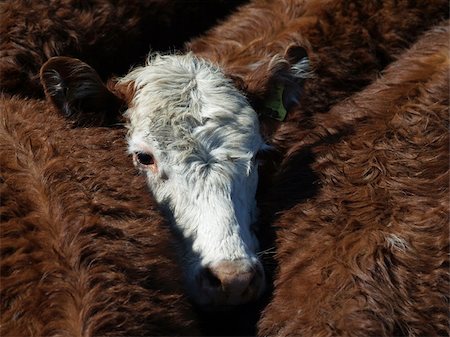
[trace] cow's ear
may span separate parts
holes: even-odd
[[[284,55],[274,58],[269,65],[269,72],[272,74],[268,93],[263,104],[263,111],[270,116],[281,121],[285,118],[288,111],[299,104],[302,92],[304,81],[308,78],[312,76],[309,60],[306,50],[302,46],[294,45],[290,45],[285,50]]]
[[[95,70],[85,63],[77,59],[68,57],[53,57],[46,62],[41,68],[40,74],[41,82],[44,88],[45,94],[48,99],[63,115],[72,120],[78,125],[110,125],[116,123],[120,117],[120,112],[124,104],[123,100],[111,92],[104,84]]]
[[[287,62],[288,68],[282,71],[279,77],[279,82],[281,82],[284,88],[283,97],[283,103],[288,110],[299,104],[303,86],[305,80],[313,75],[310,68],[310,64],[306,49],[301,46],[295,45],[289,45],[285,51],[284,58]]]
[[[287,61],[292,65],[294,65],[303,60],[308,59],[308,55],[306,50],[304,47],[293,44],[291,44],[286,48],[284,57],[286,61]]]

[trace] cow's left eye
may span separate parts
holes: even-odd
[[[145,152],[135,152],[133,156],[135,164],[141,168],[142,169],[149,169],[153,171],[154,172],[156,172],[156,161],[154,157],[151,153]]]
[[[139,164],[146,166],[153,165],[154,163],[154,157],[150,154],[141,152],[137,152],[139,153],[136,153],[136,158]]]

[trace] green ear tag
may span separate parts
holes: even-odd
[[[278,84],[275,88],[275,90],[271,96],[266,100],[264,106],[266,109],[265,113],[270,117],[280,121],[282,121],[286,118],[287,112],[283,104],[283,100],[282,99],[284,90],[284,86]]]

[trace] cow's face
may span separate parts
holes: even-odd
[[[133,71],[120,81],[119,85],[133,86],[133,97],[125,114],[129,121],[128,143],[135,165],[146,176],[149,187],[158,202],[172,219],[173,226],[183,243],[182,255],[189,294],[201,305],[234,305],[254,299],[263,291],[264,275],[262,266],[257,257],[258,243],[252,228],[257,213],[255,198],[258,177],[256,155],[264,146],[259,130],[257,116],[244,97],[235,89],[217,68],[190,55],[157,57],[149,61],[147,65]]]

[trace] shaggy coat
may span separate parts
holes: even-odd
[[[284,160],[277,180],[284,183],[273,186],[274,194],[297,199],[303,192],[286,191],[285,186],[300,185],[316,189],[314,196],[300,203],[280,216],[274,225],[278,228],[276,259],[279,265],[273,298],[259,323],[259,336],[432,336],[449,335],[449,209],[449,53],[450,27],[448,21],[432,29],[384,72],[382,77],[363,91],[325,113],[314,116],[315,129],[304,138],[302,130],[292,134],[299,142],[292,144]]]
[[[288,114],[286,121],[280,123],[262,116],[261,121],[267,125],[265,131],[268,139],[280,150],[284,150],[296,141],[297,133],[293,132],[300,126],[306,130],[311,126],[310,115],[328,111],[331,106],[371,83],[382,69],[390,63],[423,32],[449,15],[449,5],[447,0],[414,1],[406,0],[370,0],[366,1],[344,0],[315,0],[311,1],[297,0],[263,1],[256,0],[243,6],[223,23],[215,27],[204,36],[193,40],[186,45],[186,49],[192,51],[197,55],[217,63],[233,78],[238,86],[245,91],[255,106],[257,112],[262,112],[261,105],[276,84],[288,87],[292,85],[288,68],[298,59],[292,52],[292,47],[299,46],[307,50],[314,76],[305,83],[303,88],[291,97],[292,102],[300,101]]]
[[[266,138],[278,151],[278,155],[267,157],[260,173],[259,200],[262,247],[268,249],[264,256],[269,277],[274,263],[271,258],[272,252],[272,223],[283,210],[289,209],[300,201],[314,196],[319,186],[311,183],[317,180],[317,173],[309,168],[315,157],[308,151],[304,151],[285,162],[284,172],[274,179],[274,172],[280,169],[281,162],[293,145],[317,130],[316,117],[324,114],[333,106],[373,82],[384,68],[392,62],[425,31],[449,16],[449,5],[447,0],[418,1],[398,0],[379,1],[375,0],[363,1],[340,0],[336,1],[318,0],[311,1],[291,0],[282,0],[276,2],[254,1],[240,8],[236,13],[201,37],[193,40],[186,45],[186,49],[219,64],[224,70],[247,95],[260,116],[262,130]],[[290,95],[287,118],[281,123],[265,116],[263,110],[267,99],[278,86],[289,89]],[[313,74],[299,88],[292,80],[292,67],[298,60],[298,47],[306,48]],[[294,307],[290,306],[282,318],[288,321]],[[284,265],[291,263],[287,258],[278,262]],[[280,301],[278,308],[282,310],[283,305]],[[291,335],[295,335],[295,330],[290,330]],[[297,301],[293,295],[292,302]],[[271,331],[267,328],[260,331]]]
[[[0,91],[34,96],[42,93],[38,73],[41,65],[50,57],[60,55],[79,57],[93,65],[103,77],[126,72],[131,65],[147,54],[149,48],[162,49],[176,48],[187,39],[207,29],[220,17],[224,16],[242,0],[225,1],[221,0],[208,1],[158,0],[145,1],[137,0],[32,0],[5,0],[0,2]]]
[[[158,212],[146,188],[145,179],[137,174],[131,160],[126,154],[124,130],[96,128],[72,129],[46,102],[4,97],[0,98],[1,232],[1,277],[0,281],[1,315],[0,335],[6,336],[104,336],[195,335],[199,333],[192,324],[193,314],[182,295],[179,278],[180,272],[176,264],[167,225]]]

